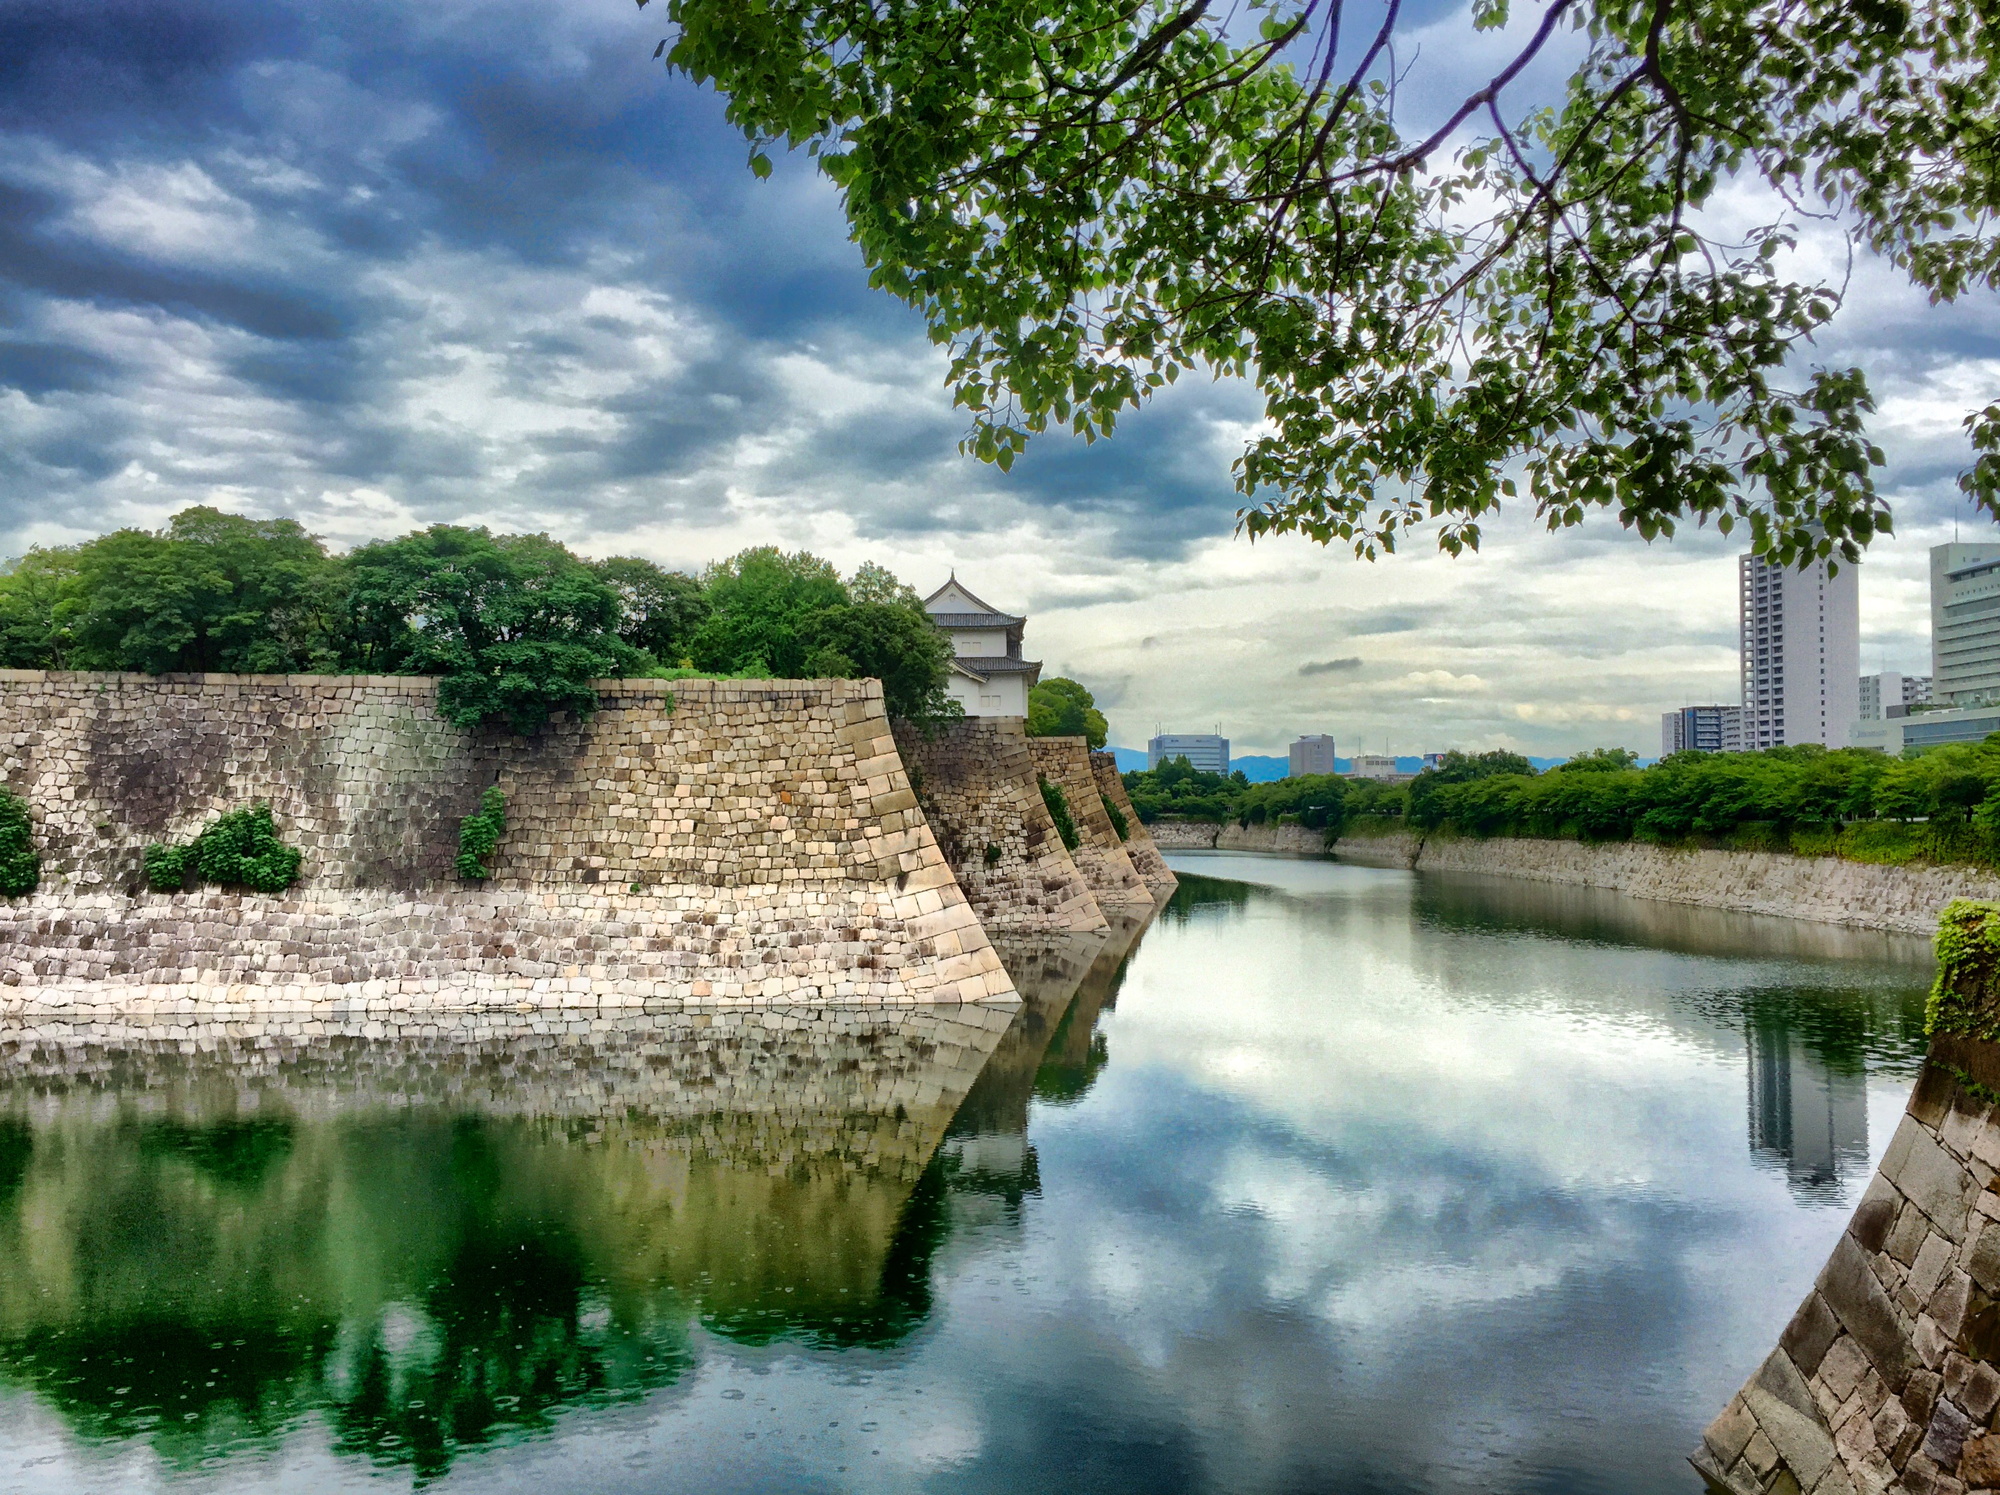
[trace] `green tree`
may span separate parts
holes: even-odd
[[[596,562],[594,570],[616,592],[619,603],[618,637],[667,666],[675,665],[688,657],[694,634],[709,612],[700,579],[683,572],[669,570],[639,557],[619,556]]]
[[[164,531],[120,530],[76,548],[75,571],[54,614],[71,639],[68,658],[74,668],[152,672],[231,672],[264,673],[322,670],[335,664],[334,620],[340,587],[340,568],[317,539],[292,520],[255,520],[198,506],[175,514]]]
[[[1090,748],[1102,749],[1108,740],[1108,724],[1103,714],[1096,709],[1093,694],[1077,681],[1063,677],[1052,677],[1038,682],[1029,693],[1025,732],[1031,736],[1084,736]]]
[[[597,569],[545,535],[494,536],[485,529],[437,525],[407,536],[358,548],[349,559],[349,602],[358,664],[375,670],[440,675],[439,709],[447,719],[464,726],[504,723],[517,732],[532,732],[558,710],[586,716],[596,709],[595,679],[651,671],[655,661],[619,637],[620,595]]]
[[[0,668],[69,669],[74,641],[64,604],[75,597],[78,562],[78,547],[34,548],[0,572]]]
[[[834,183],[875,284],[920,309],[953,356],[948,380],[975,423],[967,449],[1002,466],[1051,423],[1094,437],[1177,375],[1198,368],[1248,374],[1263,393],[1265,423],[1237,467],[1250,533],[1295,530],[1372,555],[1430,520],[1448,551],[1479,543],[1480,521],[1527,477],[1527,498],[1551,527],[1605,508],[1649,539],[1689,519],[1748,525],[1758,552],[1852,556],[1890,522],[1871,473],[1882,460],[1862,428],[1872,400],[1859,369],[1782,372],[1840,305],[1840,285],[1791,279],[1784,253],[1808,202],[1942,300],[1993,285],[2000,261],[1991,227],[2000,192],[2000,33],[1990,9],[1950,0],[1890,5],[1834,0],[1549,0],[1493,74],[1441,110],[1423,60],[1395,48],[1396,5],[1372,36],[1343,32],[1340,0],[1270,0],[1249,10],[1184,0],[1026,0],[986,7],[955,0],[668,0],[667,64],[720,90],[762,176],[773,144],[807,148]],[[1564,31],[1583,39],[1562,98],[1551,107],[1520,79]],[[1965,482],[1982,504],[2000,504],[2000,404],[1973,425],[1980,458]],[[1771,215],[1745,228],[1716,201],[1746,184],[1770,188]],[[1473,0],[1474,29],[1505,25],[1507,0]],[[1422,134],[1397,111],[1412,96],[1427,101]]]
[[[1598,748],[1574,755],[1558,767],[1557,771],[1574,772],[1615,772],[1628,770],[1637,767],[1639,757],[1629,749],[1617,748]]]
[[[776,678],[805,678],[817,675],[847,676],[853,672],[853,661],[829,646],[814,662],[814,651],[823,648],[816,624],[819,614],[849,605],[849,595],[835,567],[804,551],[787,554],[774,547],[758,547],[709,566],[702,584],[710,612],[693,636],[691,654],[696,667],[724,672],[764,669]],[[812,661],[824,668],[808,668]]]

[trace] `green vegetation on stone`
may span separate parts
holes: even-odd
[[[1084,736],[1090,749],[1102,749],[1108,739],[1108,722],[1096,708],[1093,694],[1077,681],[1063,677],[1052,677],[1038,682],[1030,691],[1025,731],[1028,736]]]
[[[1121,842],[1129,840],[1130,830],[1127,819],[1122,810],[1108,795],[1100,794],[1100,800],[1114,830]]]
[[[492,786],[483,791],[479,810],[461,820],[458,852],[455,862],[456,876],[468,881],[484,880],[490,876],[490,860],[506,827],[505,796],[500,787]]]
[[[945,691],[952,650],[911,589],[878,565],[865,564],[846,580],[818,557],[757,548],[713,565],[700,579],[630,556],[591,562],[546,535],[497,535],[483,528],[441,525],[336,556],[291,520],[253,521],[201,506],[181,512],[161,531],[122,530],[73,547],[33,550],[0,573],[0,667],[171,672],[420,674],[440,677],[439,711],[457,725],[534,732],[554,714],[588,715],[598,703],[593,681],[606,678],[880,678],[888,711],[930,728],[960,712]]]
[[[1938,968],[1926,1011],[1926,1027],[1931,1035],[1947,1033],[1990,1041],[2000,1040],[2000,903],[1956,899],[1941,912],[1935,941]]]
[[[144,869],[149,886],[156,892],[178,892],[203,883],[273,894],[285,891],[298,879],[303,853],[281,842],[268,803],[218,815],[191,842],[179,845],[153,843],[144,852]]]
[[[39,883],[40,859],[34,844],[32,821],[28,806],[21,798],[0,788],[0,896],[20,896],[33,892]]]
[[[1043,776],[1038,776],[1041,795],[1065,848],[1071,851],[1077,850],[1080,839],[1069,808],[1063,787]]]

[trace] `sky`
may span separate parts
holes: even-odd
[[[1550,537],[1523,514],[1502,515],[1477,556],[1438,556],[1426,537],[1373,564],[1296,539],[1237,539],[1231,465],[1259,419],[1255,393],[1240,383],[1185,380],[1094,447],[1061,435],[1039,438],[1008,475],[961,455],[940,352],[912,310],[870,289],[832,188],[798,157],[757,181],[717,97],[651,61],[665,21],[625,0],[254,0],[0,0],[0,556],[164,519],[192,503],[299,521],[340,548],[442,520],[546,532],[591,555],[638,554],[690,570],[754,544],[811,549],[848,568],[872,558],[928,593],[952,571],[994,606],[1029,615],[1027,654],[1092,687],[1121,746],[1166,731],[1223,731],[1237,753],[1279,752],[1299,733],[1333,733],[1342,753],[1503,747],[1550,756],[1603,745],[1657,752],[1660,712],[1684,703],[1736,700],[1735,563],[1741,542],[1697,530],[1649,546],[1608,518]],[[2000,319],[1991,296],[1935,309],[1885,267],[1862,260],[1843,311],[1808,360],[1868,371],[1899,533],[1873,547],[1861,570],[1863,669],[1928,670],[1927,546],[1992,533],[1957,494],[1965,415],[2000,389]],[[1409,10],[1414,112],[1475,80],[1508,36],[1473,37],[1448,0]],[[1809,236],[1806,261],[1842,252]]]

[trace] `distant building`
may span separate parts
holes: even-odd
[[[1824,560],[1801,571],[1750,555],[1739,562],[1739,615],[1742,694],[1742,747],[1750,750],[1805,743],[1845,746],[1858,716],[1859,646],[1858,568],[1846,564],[1833,576]]]
[[[1423,753],[1421,760],[1422,768],[1427,770],[1443,768],[1447,753]]]
[[[961,704],[968,716],[1027,716],[1027,694],[1039,680],[1041,662],[1021,658],[1025,617],[1001,613],[973,595],[954,576],[923,603],[932,620],[951,637],[955,656],[946,691]]]
[[[1312,735],[1298,738],[1290,745],[1288,776],[1297,777],[1308,775],[1328,775],[1336,772],[1336,741],[1331,735]]]
[[[1398,777],[1396,759],[1393,755],[1377,754],[1355,754],[1351,760],[1350,776],[1357,779],[1390,780]]]
[[[1931,677],[1906,675],[1891,670],[1859,677],[1859,719],[1863,721],[1879,721],[1907,714],[1909,707],[1931,702]]]
[[[1695,705],[1663,713],[1661,756],[1689,749],[1714,752],[1741,751],[1743,744],[1743,711],[1741,707],[1726,705]]]
[[[1953,543],[1934,546],[1930,553],[1932,641],[1932,701],[1943,706],[1969,705],[2000,697],[2000,545]]]
[[[1881,750],[1893,757],[1900,757],[1906,748],[1932,747],[1950,743],[1978,743],[2000,729],[2000,702],[1940,709],[1936,707],[1878,721],[1859,721],[1850,736],[1851,746]]]
[[[1155,769],[1176,758],[1186,758],[1195,770],[1226,775],[1230,772],[1228,739],[1219,735],[1205,734],[1164,734],[1151,738],[1148,745],[1149,766]]]

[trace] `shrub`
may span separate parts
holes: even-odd
[[[1106,795],[1100,794],[1101,801],[1114,830],[1121,842],[1129,840],[1129,826],[1127,820],[1119,806]]]
[[[988,842],[984,851],[984,861],[990,866],[998,863],[1002,857],[1002,850],[996,843]]]
[[[33,841],[31,818],[27,806],[19,797],[0,789],[0,896],[20,896],[34,891],[38,884],[40,863]]]
[[[1077,849],[1080,839],[1070,812],[1063,789],[1045,777],[1039,777],[1041,795],[1065,848],[1072,851]]]
[[[274,894],[288,889],[298,878],[303,853],[280,841],[269,804],[260,804],[220,815],[186,845],[155,844],[147,847],[143,858],[147,882],[154,891],[181,891],[202,882]]]
[[[490,876],[489,861],[505,828],[505,795],[498,786],[484,790],[479,811],[461,820],[459,850],[454,869],[461,879],[472,881],[484,880]]]

